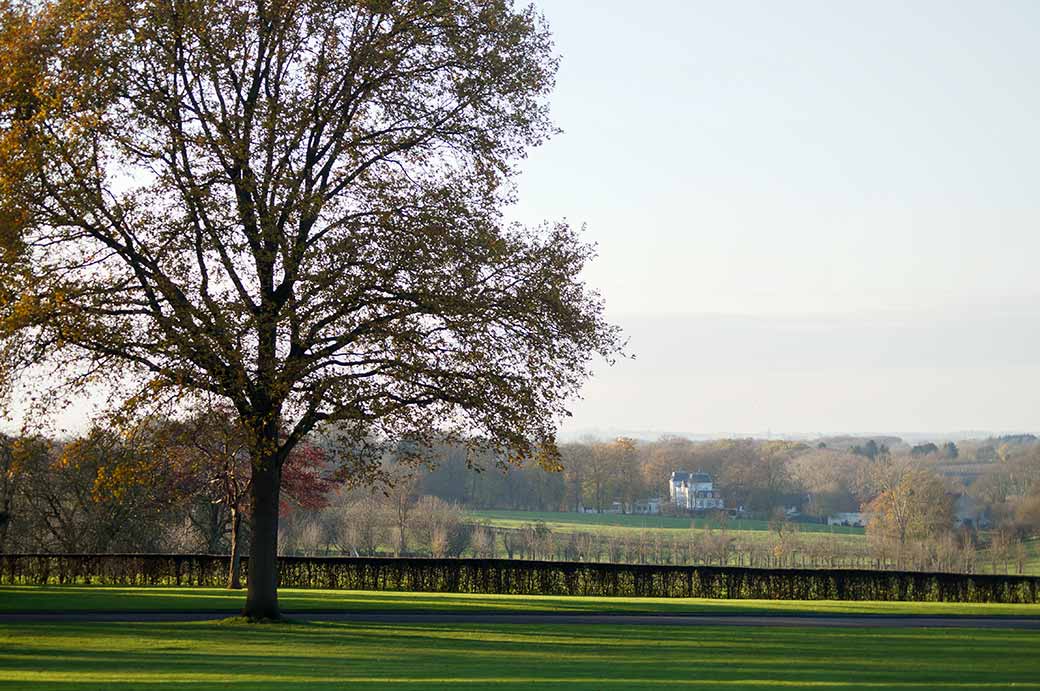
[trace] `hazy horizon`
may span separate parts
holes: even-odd
[[[1040,255],[1040,204],[1034,191],[1040,175],[1040,89],[1035,78],[1040,64],[1040,5],[1020,1],[991,4],[947,2],[840,4],[821,1],[712,3],[663,0],[650,6],[610,0],[591,10],[569,0],[539,0],[562,58],[551,113],[564,132],[529,154],[517,183],[517,201],[506,218],[532,224],[560,219],[588,227],[584,238],[598,245],[599,256],[584,277],[605,298],[608,315],[625,329],[634,358],[607,367],[600,362],[560,432],[567,438],[592,430],[642,430],[715,436],[756,432],[776,435],[899,432],[954,435],[963,430],[1035,431],[1040,398],[1040,282],[1034,259]],[[79,406],[59,417],[58,427],[81,428],[85,407]]]
[[[563,218],[586,228],[600,255],[585,277],[605,298],[609,315],[626,329],[636,360],[599,367],[562,431],[568,437],[592,429],[726,434],[751,430],[776,434],[900,430],[954,434],[961,430],[1022,431],[1035,429],[1040,396],[1040,358],[1032,352],[1040,334],[1040,285],[1033,259],[1040,255],[1040,205],[1034,196],[1040,158],[1040,90],[1034,77],[1040,65],[1040,7],[1030,3],[884,2],[856,5],[816,2],[667,2],[645,5],[607,1],[594,12],[563,0],[538,0],[563,56],[552,111],[564,133],[533,152],[523,166],[513,217],[526,222]]]

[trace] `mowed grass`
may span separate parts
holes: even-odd
[[[1027,553],[1027,559],[1024,571],[1028,574],[1040,574],[1040,538],[1034,537],[1025,542]]]
[[[320,622],[253,626],[236,622],[44,624],[0,625],[0,689],[80,691],[102,689],[190,689],[194,691],[229,689],[279,691],[356,688],[391,689],[489,688],[502,689],[714,688],[757,689],[766,686],[824,689],[1040,688],[1040,632],[957,629],[809,629],[714,627],[652,627],[493,625],[382,625]]]
[[[411,611],[426,612],[449,611],[597,613],[621,612],[638,613],[774,614],[831,614],[1006,616],[1040,616],[1040,605],[919,602],[883,602],[683,599],[679,598],[629,598],[460,594],[296,589],[283,589],[280,593],[281,607],[288,612],[377,611]],[[244,605],[244,593],[217,588],[71,586],[1,586],[0,591],[0,612],[153,611],[199,611],[237,613]]]
[[[653,515],[621,514],[599,514],[568,512],[540,512],[497,510],[472,510],[467,513],[475,520],[495,527],[514,528],[541,522],[555,532],[573,532],[582,531],[615,534],[636,530],[720,529],[723,525],[715,519]],[[797,523],[797,528],[804,533],[817,533],[846,536],[863,536],[865,530],[861,528],[804,523]],[[767,521],[744,519],[728,519],[723,526],[728,530],[766,532],[770,529]]]

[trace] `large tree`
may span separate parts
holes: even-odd
[[[904,568],[908,543],[917,540],[921,541],[932,540],[953,528],[955,523],[954,498],[941,477],[926,468],[914,467],[903,462],[892,462],[887,472],[888,481],[883,491],[862,509],[870,516],[867,528],[868,538],[880,549],[892,554],[898,568]]]
[[[166,433],[166,455],[172,459],[177,472],[195,481],[189,493],[204,508],[197,520],[189,510],[189,517],[206,537],[207,546],[222,542],[226,533],[230,555],[227,588],[241,589],[240,570],[242,519],[249,509],[248,502],[252,480],[249,435],[237,421],[233,411],[217,407],[198,411],[179,425],[170,425]],[[289,505],[286,501],[313,510],[325,507],[333,484],[323,475],[326,468],[325,455],[321,449],[304,441],[296,445],[282,464],[280,513],[284,514]]]
[[[58,391],[109,381],[133,405],[162,396],[215,396],[228,402],[250,436],[252,522],[246,615],[277,618],[277,528],[282,466],[292,449],[317,425],[338,431],[345,448],[362,449],[374,441],[468,435],[514,459],[552,453],[555,425],[588,372],[590,357],[617,352],[618,332],[603,320],[601,301],[577,278],[593,251],[564,223],[525,229],[502,220],[518,159],[553,132],[545,104],[557,69],[549,33],[534,8],[517,8],[507,0],[0,0],[0,227],[3,260],[0,305],[7,369],[35,366],[57,374]]]

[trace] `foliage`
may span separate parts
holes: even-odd
[[[551,133],[544,100],[556,71],[548,34],[532,10],[514,11],[506,1],[379,4],[279,2],[275,5],[200,1],[166,5],[93,1],[88,11],[58,0],[39,5],[6,4],[2,132],[3,207],[19,221],[7,226],[25,280],[17,304],[8,304],[4,327],[33,337],[25,356],[34,363],[65,357],[86,367],[69,371],[147,377],[145,393],[168,387],[211,393],[229,402],[252,433],[284,414],[295,423],[269,453],[284,454],[316,424],[338,422],[367,438],[377,428],[393,439],[455,422],[455,430],[481,429],[493,443],[524,453],[552,436],[551,420],[584,376],[584,364],[592,352],[613,353],[616,333],[600,320],[600,303],[573,280],[591,253],[565,225],[537,231],[502,226],[497,209],[517,157]]]
[[[188,494],[190,484],[163,452],[160,439],[150,427],[142,425],[126,436],[95,428],[82,437],[61,443],[49,442],[40,438],[24,437],[13,441],[19,461],[14,474],[18,486],[13,496],[9,540],[13,548],[49,551],[73,551],[158,550],[164,547],[168,527],[164,522]]]
[[[347,491],[328,498],[331,504],[321,512],[301,512],[300,516],[293,515],[283,522],[283,553],[300,555],[337,554],[372,556],[389,553],[399,556],[426,555],[440,557],[458,557],[469,549],[474,529],[459,506],[431,496],[416,496],[414,478],[399,479],[385,492],[362,490]]]
[[[461,445],[437,444],[428,455],[432,467],[417,472],[415,491],[419,494],[435,496],[447,502],[473,507],[539,510],[553,510],[559,507],[564,499],[565,479],[573,470],[564,450],[567,468],[563,473],[547,472],[535,463],[524,463],[505,472],[499,468],[493,454],[468,450]]]
[[[789,465],[792,481],[799,487],[804,489],[810,500],[804,510],[811,515],[824,517],[841,512],[853,512],[858,510],[860,504],[857,478],[862,461],[849,454],[825,448],[808,451],[793,458]]]
[[[250,463],[248,453],[234,443],[235,437],[222,418],[210,414],[186,423],[152,419],[122,433],[94,428],[82,437],[60,441],[34,437],[0,438],[0,497],[10,519],[0,527],[0,547],[18,550],[61,551],[176,551],[201,549],[213,553],[225,551],[235,514],[247,512],[246,498]],[[329,486],[323,453],[306,442],[294,449],[285,467],[284,515],[294,506],[310,511],[324,507]]]
[[[1039,603],[1040,578],[1023,576],[814,569],[763,569],[711,566],[680,566],[487,559],[385,558],[325,558],[283,557],[279,562],[279,583],[284,587],[362,590],[550,595],[757,599]],[[229,558],[209,555],[0,555],[0,578],[5,584],[86,583],[120,585],[214,585],[223,581]]]
[[[935,444],[930,442],[924,444],[916,445],[911,448],[911,457],[922,457],[939,453],[939,447]]]
[[[423,2],[148,0],[5,0],[0,7],[0,211],[3,224],[0,336],[8,353],[3,370],[36,367],[61,374],[38,400],[44,409],[69,390],[84,390],[101,380],[123,393],[128,412],[153,402],[215,397],[230,405],[247,435],[252,461],[253,611],[275,615],[274,567],[281,468],[294,447],[319,425],[335,429],[345,450],[407,438],[470,437],[502,452],[498,459],[534,457],[555,465],[554,428],[588,373],[589,359],[618,352],[618,331],[604,320],[602,303],[577,278],[594,253],[565,222],[531,229],[503,223],[500,207],[511,200],[516,161],[553,132],[545,103],[557,69],[548,32],[534,8],[515,9],[509,0]],[[382,470],[378,454],[343,454],[350,476],[366,479]]]
[[[889,447],[883,443],[879,445],[875,440],[870,439],[863,445],[855,445],[850,449],[853,454],[866,457],[872,461],[877,460],[885,460],[889,458],[891,454]]]
[[[880,493],[863,508],[869,517],[867,536],[881,555],[893,558],[898,566],[905,562],[908,546],[914,543],[935,543],[935,539],[951,532],[954,524],[954,498],[947,485],[938,475],[928,469],[897,461],[881,462],[872,469],[874,482]]]

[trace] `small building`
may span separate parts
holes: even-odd
[[[716,510],[725,508],[723,499],[720,492],[714,488],[714,484],[710,475],[700,472],[673,471],[670,478],[669,489],[671,502],[678,508],[690,511]]]
[[[865,527],[869,519],[866,514],[858,512],[842,512],[831,515],[827,519],[827,525],[834,525],[860,527]]]
[[[785,515],[788,519],[797,519],[801,517],[806,506],[810,503],[811,499],[809,495],[802,493],[788,493],[780,496],[779,500]]]
[[[990,524],[988,512],[980,503],[971,496],[967,494],[959,494],[954,503],[955,521],[956,527],[979,528],[987,528]]]
[[[659,498],[649,498],[649,499],[634,502],[632,506],[632,513],[637,514],[651,514],[655,515],[661,513],[661,506],[662,500]]]

